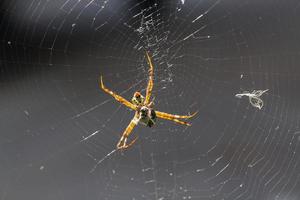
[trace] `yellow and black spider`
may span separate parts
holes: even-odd
[[[163,112],[153,110],[153,101],[150,101],[152,91],[153,87],[153,70],[154,72],[152,61],[147,51],[146,55],[150,69],[149,70],[149,78],[147,87],[146,92],[146,97],[142,96],[140,92],[135,92],[131,101],[131,103],[124,98],[105,87],[103,83],[102,76],[100,78],[100,87],[107,93],[111,95],[120,103],[126,106],[135,111],[135,114],[133,118],[130,123],[125,130],[117,145],[117,149],[125,149],[129,147],[137,140],[137,136],[130,144],[127,144],[127,139],[131,133],[134,127],[139,123],[151,127],[155,124],[157,116],[159,118],[170,120],[180,124],[189,126],[192,125],[184,121],[178,119],[188,119],[194,116],[197,112],[191,115],[176,115],[170,114]]]

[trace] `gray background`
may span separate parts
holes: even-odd
[[[188,0],[184,2],[175,0],[158,1],[76,0],[2,0],[0,4],[0,74],[0,198],[4,200],[17,199],[69,200],[86,199],[215,199],[242,200],[247,199],[260,200],[300,200],[300,137],[299,86],[300,82],[299,55],[299,13],[300,5],[298,1],[260,0]],[[152,129],[140,125],[134,129],[132,137],[139,136],[137,143],[127,151],[109,154],[115,147],[123,131],[133,116],[133,112],[115,102],[98,87],[98,78],[102,73],[106,86],[130,99],[135,90],[144,92],[147,81],[147,64],[144,55],[146,49],[153,57],[155,69],[155,82],[153,94],[156,109],[178,114],[184,114],[198,110],[199,114],[191,120],[192,126],[188,128],[160,119]],[[270,89],[262,97],[265,104],[262,111],[252,107],[246,97],[238,99],[235,94],[260,89]],[[101,158],[105,158],[91,174],[90,171]]]

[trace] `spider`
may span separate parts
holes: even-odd
[[[127,139],[136,125],[141,124],[146,126],[151,127],[156,123],[156,118],[159,118],[174,121],[174,122],[183,125],[190,126],[192,125],[179,119],[188,119],[196,115],[197,111],[191,115],[174,115],[159,111],[155,111],[153,108],[153,100],[151,100],[151,96],[153,87],[153,76],[154,70],[152,62],[148,52],[146,52],[146,55],[149,67],[149,77],[148,84],[146,90],[146,94],[145,98],[139,91],[135,92],[130,102],[124,98],[104,86],[102,76],[100,76],[100,86],[103,91],[109,94],[115,98],[115,100],[131,109],[135,111],[135,115],[123,133],[117,145],[117,149],[125,149],[133,145],[138,138],[138,136],[127,145]]]

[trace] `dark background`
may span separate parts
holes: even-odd
[[[266,200],[300,200],[300,96],[299,92],[300,80],[300,37],[300,3],[295,0],[187,0],[183,3],[178,0],[155,1],[103,0],[2,0],[0,4],[0,180],[0,196],[1,200],[24,199],[63,200],[90,199],[141,199]],[[133,147],[123,152],[116,152],[106,157],[115,147],[123,131],[133,116],[133,112],[115,102],[98,87],[98,78],[102,73],[106,86],[130,99],[134,91],[145,91],[148,67],[144,56],[146,49],[153,56],[155,71],[155,82],[153,94],[156,108],[171,113],[184,114],[198,110],[199,114],[191,120],[192,127],[187,128],[160,119],[152,129],[141,126],[135,127],[132,137],[139,135],[139,139]],[[265,106],[260,110],[251,106],[247,97],[236,99],[235,94],[249,91],[269,89],[262,97]],[[90,171],[101,158],[105,158],[92,173]]]

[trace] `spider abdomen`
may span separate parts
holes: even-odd
[[[144,106],[140,109],[139,114],[139,121],[140,123],[149,127],[151,127],[155,124],[156,120],[156,115],[155,111],[151,108]]]

